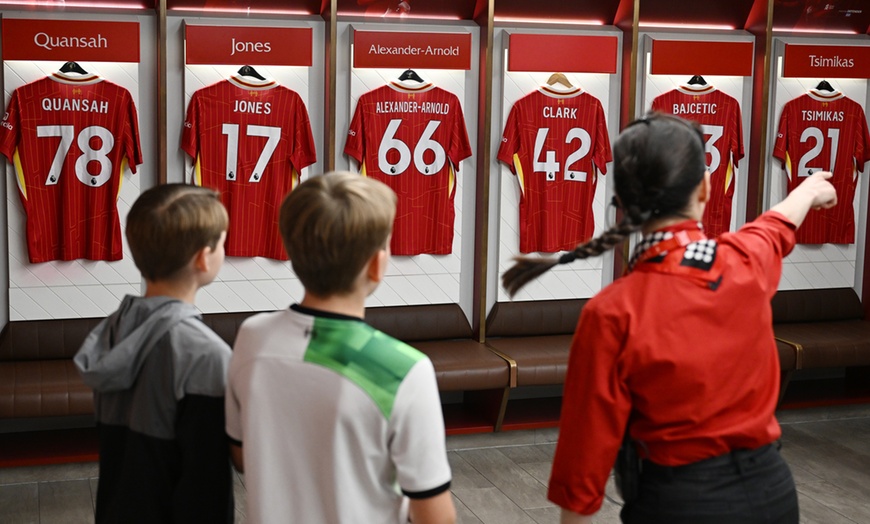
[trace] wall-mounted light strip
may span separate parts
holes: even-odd
[[[529,23],[552,24],[556,24],[560,25],[565,24],[578,25],[601,26],[605,25],[604,21],[588,19],[552,19],[530,18],[506,17],[494,16],[494,22],[519,23]]]
[[[309,16],[315,14],[308,11],[287,9],[263,9],[253,8],[212,7],[192,6],[188,7],[184,6],[175,6],[169,9],[171,11],[183,11],[206,12],[218,13],[251,14],[271,14],[288,15]]]
[[[87,8],[116,9],[146,9],[151,7],[144,4],[131,2],[125,3],[97,2],[66,0],[58,0],[35,4],[32,0],[0,0],[0,5],[10,5],[34,7],[64,7]]]
[[[777,32],[806,33],[819,35],[830,34],[845,34],[850,35],[859,34],[858,31],[842,29],[830,29],[826,28],[822,29],[788,28],[774,27],[772,31]]]
[[[681,23],[649,22],[639,22],[639,28],[646,28],[679,29],[721,30],[734,30],[735,26],[731,25],[715,24],[703,24]]]

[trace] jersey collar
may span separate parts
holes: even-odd
[[[706,85],[702,86],[694,85],[683,84],[683,85],[678,86],[677,90],[684,94],[695,96],[702,95],[706,95],[716,91],[716,88],[712,85]]]
[[[701,222],[690,220],[686,220],[646,234],[635,248],[629,266],[630,272],[636,264],[663,257],[670,251],[682,247],[696,241],[706,239]]]
[[[822,102],[829,102],[833,101],[838,100],[845,97],[843,93],[839,91],[832,92],[824,91],[820,91],[815,89],[811,89],[806,93],[813,99]]]
[[[414,94],[429,91],[435,87],[433,83],[429,82],[424,84],[415,83],[411,84],[395,80],[387,84],[389,87],[403,94]]]
[[[550,97],[559,99],[572,98],[580,95],[584,93],[582,89],[578,87],[564,89],[558,89],[551,86],[540,86],[539,91],[545,95]]]
[[[278,85],[277,81],[268,79],[263,81],[256,80],[249,77],[244,77],[237,75],[232,75],[228,80],[229,82],[237,87],[248,90],[266,90],[274,88]]]
[[[88,85],[97,83],[102,81],[102,78],[95,74],[80,75],[76,74],[73,75],[64,73],[58,71],[51,74],[50,78],[55,81],[66,84],[75,85]]]

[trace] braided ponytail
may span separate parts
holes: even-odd
[[[515,264],[502,275],[502,284],[512,298],[525,284],[538,277],[557,265],[570,263],[578,259],[583,259],[598,256],[620,244],[632,234],[640,229],[644,220],[637,216],[633,218],[626,214],[624,219],[604,232],[599,236],[579,245],[572,251],[567,252],[557,258],[552,256],[548,258],[523,256],[514,258]]]

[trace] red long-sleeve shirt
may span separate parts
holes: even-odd
[[[645,457],[659,464],[673,466],[699,461],[737,449],[754,449],[778,439],[782,432],[774,416],[779,384],[779,363],[773,334],[770,301],[777,290],[783,257],[795,246],[794,226],[778,213],[769,212],[735,232],[722,235],[716,242],[705,240],[638,263],[630,273],[598,293],[583,309],[572,345],[565,386],[559,439],[549,486],[549,500],[580,514],[593,514],[602,504],[605,484],[614,462],[630,412],[630,434],[645,445]],[[667,229],[676,234],[702,236],[695,222],[687,221]]]

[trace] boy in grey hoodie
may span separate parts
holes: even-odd
[[[229,452],[224,430],[224,400],[227,368],[231,352],[226,343],[202,323],[200,314],[193,304],[197,290],[213,281],[223,263],[228,216],[215,191],[183,184],[164,184],[148,190],[139,197],[128,214],[126,233],[135,264],[147,282],[144,297],[125,296],[118,310],[98,325],[90,334],[74,359],[86,384],[93,388],[97,423],[100,429],[100,472],[96,508],[96,523],[147,523],[232,522],[234,517]]]

